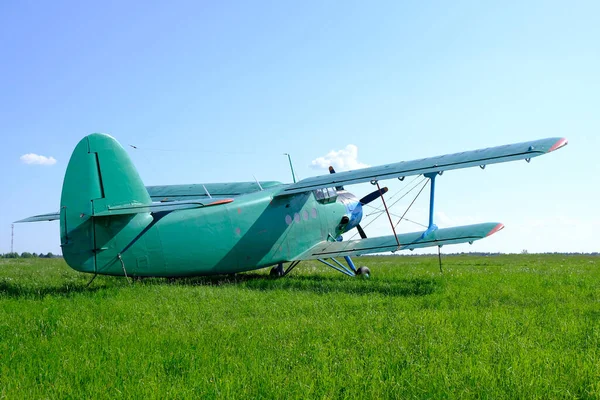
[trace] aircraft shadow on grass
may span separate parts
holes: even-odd
[[[244,273],[233,275],[218,275],[190,278],[182,278],[170,279],[171,284],[182,285],[224,287],[238,286],[247,289],[260,291],[277,290],[294,290],[317,293],[317,294],[340,293],[363,295],[363,294],[379,294],[388,296],[399,297],[426,296],[442,289],[441,278],[420,278],[400,279],[392,281],[378,281],[374,280],[366,281],[351,281],[344,277],[302,276],[295,276],[277,279],[272,278],[263,274],[251,273]]]
[[[302,276],[297,276],[275,279],[263,274],[253,273],[244,273],[232,275],[215,275],[191,278],[153,278],[135,279],[132,285],[168,285],[195,286],[228,287],[237,286],[241,288],[259,291],[280,290],[296,290],[318,294],[341,293],[360,295],[377,294],[395,297],[427,296],[442,289],[441,278],[418,278],[402,279],[391,281],[350,281],[344,277]],[[6,297],[18,299],[23,298],[39,300],[43,299],[47,296],[71,297],[81,293],[93,294],[111,286],[99,283],[88,286],[84,283],[71,283],[58,286],[24,286],[5,281],[0,281],[0,297]]]

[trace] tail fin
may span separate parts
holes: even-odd
[[[113,226],[110,230],[110,236],[103,226],[92,217],[96,214],[107,211],[110,207],[128,205],[150,205],[152,201],[136,169],[122,146],[109,135],[96,133],[85,137],[78,143],[69,161],[62,188],[60,217],[61,245],[65,260],[73,268],[83,272],[98,272],[96,256],[107,242],[119,231]],[[119,228],[124,229],[126,222]],[[131,219],[132,215],[125,217]]]

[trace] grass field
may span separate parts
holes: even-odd
[[[354,260],[371,268],[371,280],[349,278],[313,263],[302,263],[288,278],[268,279],[268,270],[228,277],[215,277],[176,280],[148,279],[130,284],[122,278],[98,277],[89,288],[84,287],[91,276],[74,272],[60,259],[0,260],[0,398],[17,398],[315,398],[600,398],[600,257],[547,255],[445,256],[443,275],[438,272],[437,257],[361,257]]]

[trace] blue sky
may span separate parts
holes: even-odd
[[[374,165],[553,136],[567,136],[570,145],[555,153],[526,162],[449,172],[438,179],[437,220],[439,226],[499,220],[507,229],[472,246],[447,247],[443,251],[600,251],[596,236],[600,223],[596,204],[599,196],[597,152],[600,146],[600,31],[598,2],[401,2],[115,2],[1,2],[0,7],[0,113],[2,145],[0,149],[0,252],[10,251],[10,223],[23,217],[58,210],[62,180],[72,148],[85,134],[107,132],[123,143],[140,147],[129,151],[146,185],[254,180],[291,180],[285,152],[292,155],[297,174],[303,178],[327,172],[310,166],[313,160],[352,144],[357,147],[356,163]],[[15,251],[60,252],[57,222],[15,225]],[[422,197],[407,216],[426,222],[427,196]],[[53,165],[26,164],[20,157],[31,153],[56,159]],[[382,217],[366,229],[370,236],[390,234]],[[369,184],[352,188],[358,195],[372,190]],[[419,230],[418,226],[402,223],[402,231]],[[401,188],[398,182],[391,182],[390,194]],[[408,202],[395,209],[400,215]]]

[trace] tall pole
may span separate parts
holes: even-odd
[[[14,224],[11,224],[11,253],[15,252],[14,251]]]

